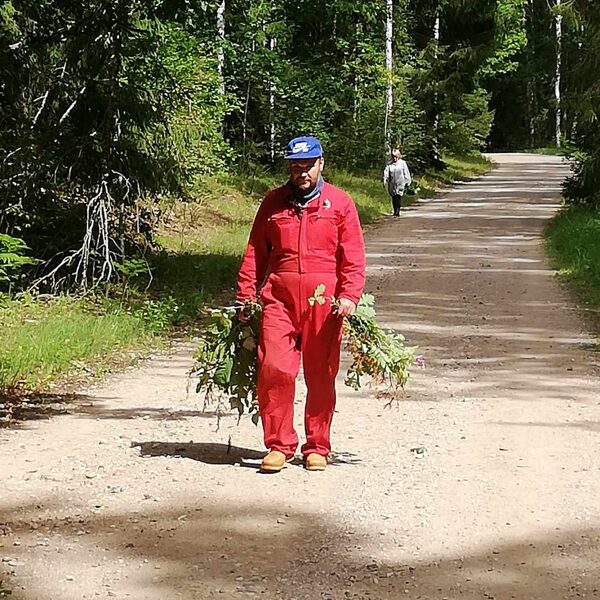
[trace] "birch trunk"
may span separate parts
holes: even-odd
[[[272,164],[275,159],[275,141],[276,137],[275,114],[275,95],[276,87],[273,79],[270,79],[269,84],[269,100],[270,114],[269,133],[270,137],[269,142],[270,158]],[[269,44],[271,52],[275,51],[277,44],[277,38],[271,38]]]
[[[225,34],[225,18],[226,0],[220,0],[217,9],[216,17],[219,42],[217,53],[217,66],[220,83],[220,91],[223,96],[225,93],[224,69],[225,65],[225,52],[224,48]]]
[[[385,113],[384,126],[384,136],[386,147],[386,151],[390,149],[389,121],[393,107],[393,18],[393,0],[386,0],[386,23],[385,46],[385,62],[387,77],[387,87]]]
[[[560,14],[556,14],[555,19],[556,45],[556,64],[554,84],[554,90],[556,106],[555,124],[556,130],[555,134],[556,138],[556,147],[561,148],[562,128],[561,90],[562,54],[562,28],[563,16]],[[562,0],[556,0],[556,7],[560,7],[562,3]]]
[[[251,94],[251,80],[249,74],[246,89],[246,96],[244,108],[242,128],[242,142],[243,154],[245,155],[246,151],[247,131],[247,126],[249,106]],[[256,48],[256,44],[253,39],[251,47],[252,52],[254,53]],[[224,92],[224,85],[221,91]]]
[[[535,93],[533,81],[529,80],[527,83],[528,111],[529,119],[529,131],[530,147],[536,147],[536,134],[535,111],[536,102],[535,101]]]
[[[535,122],[536,111],[535,82],[533,76],[530,76],[527,82],[527,95],[528,109],[529,131],[529,144],[531,148],[535,147],[536,133],[536,120]],[[527,4],[523,6],[523,27],[526,32],[528,32],[527,26],[528,16],[531,22],[533,22],[534,8],[534,0],[528,0]]]
[[[435,44],[435,57],[437,60],[438,53],[438,49],[440,41],[440,31],[441,23],[439,7],[436,10],[436,17],[434,22],[433,37]],[[436,111],[434,116],[433,129],[435,138],[434,143],[437,150],[437,134],[439,123],[438,95],[439,93],[435,92],[434,97],[434,110]]]

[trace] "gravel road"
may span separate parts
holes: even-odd
[[[76,600],[115,597],[141,600],[270,598],[277,599],[492,599],[553,600],[600,597],[600,365],[586,318],[559,286],[544,256],[541,232],[560,204],[560,185],[569,168],[554,156],[494,155],[496,170],[478,180],[460,184],[405,210],[400,219],[389,218],[368,233],[369,289],[377,294],[379,320],[402,331],[426,358],[426,368],[415,371],[406,399],[390,409],[369,390],[350,392],[339,381],[339,403],[334,425],[334,460],[325,473],[307,473],[297,461],[275,477],[256,473],[262,453],[261,432],[249,422],[224,417],[217,432],[213,415],[202,413],[200,399],[186,393],[186,371],[191,367],[191,346],[185,344],[70,400],[67,413],[0,432],[0,575],[15,600]],[[304,393],[299,385],[298,422]]]

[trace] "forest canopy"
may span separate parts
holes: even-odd
[[[443,155],[476,153],[484,149],[516,150],[550,145],[567,146],[579,162],[566,190],[571,202],[599,204],[600,155],[598,148],[600,6],[585,0],[368,0],[358,3],[345,0],[221,0],[217,2],[192,0],[1,0],[0,7],[0,256],[4,265],[0,287],[10,280],[12,269],[27,269],[28,281],[53,290],[101,284],[113,280],[128,257],[142,255],[151,248],[155,201],[164,194],[186,199],[203,176],[277,168],[285,142],[295,134],[312,134],[321,138],[329,161],[341,169],[366,172],[383,167],[390,147],[400,147],[415,170],[441,165]]]

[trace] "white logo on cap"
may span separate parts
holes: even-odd
[[[308,143],[306,142],[298,142],[293,146],[292,151],[292,153],[295,154],[301,152],[308,152],[310,148]]]

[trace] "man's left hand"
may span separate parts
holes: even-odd
[[[339,301],[339,304],[337,308],[337,315],[341,317],[350,317],[355,313],[356,309],[356,304],[350,300],[342,297]]]

